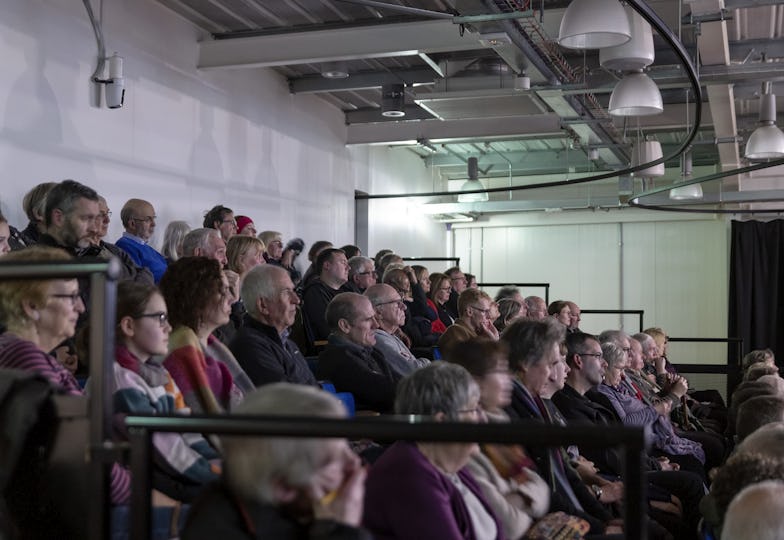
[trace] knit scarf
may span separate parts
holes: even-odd
[[[194,413],[220,414],[230,407],[232,390],[234,386],[231,374],[227,366],[211,357],[206,356],[194,331],[188,327],[182,326],[174,330],[169,337],[169,354],[163,363],[182,392],[186,403]]]

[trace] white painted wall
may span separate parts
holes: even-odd
[[[93,187],[106,197],[114,214],[107,240],[115,240],[122,232],[118,212],[127,198],[142,197],[154,203],[159,220],[154,243],[158,243],[167,222],[181,218],[198,227],[206,210],[219,202],[253,218],[258,229],[278,229],[286,236],[302,236],[308,244],[318,239],[330,239],[338,245],[354,241],[354,188],[370,192],[392,183],[397,187],[430,179],[414,154],[382,148],[346,147],[343,113],[314,96],[291,96],[284,78],[270,70],[199,71],[196,67],[197,41],[208,36],[152,0],[103,0],[103,26],[108,52],[118,51],[125,59],[126,105],[118,110],[91,107],[89,83],[98,49],[82,2],[73,0],[6,0],[0,4],[0,160],[0,207],[11,223],[24,228],[27,221],[21,210],[22,195],[38,182],[73,178]],[[381,220],[371,231],[381,237],[370,244],[393,245],[404,252],[417,252],[406,244],[417,239],[417,219],[397,233],[394,223]],[[93,1],[98,16],[100,2]]]
[[[454,236],[455,255],[460,256],[463,270],[480,275],[480,281],[507,283],[515,282],[550,283],[550,300],[564,299],[573,300],[584,309],[644,309],[646,326],[660,326],[673,337],[727,337],[729,226],[724,219],[706,219],[700,216],[684,218],[667,214],[629,210],[620,212],[566,212],[559,214],[532,213],[514,216],[494,216],[485,221],[456,228]],[[716,363],[726,358],[726,346],[673,344],[670,351],[672,360],[689,363]],[[581,327],[586,331],[597,333],[605,329],[622,327],[632,334],[640,330],[637,316],[585,315]],[[544,296],[543,289],[527,288],[523,293]],[[497,289],[488,289],[494,295]]]

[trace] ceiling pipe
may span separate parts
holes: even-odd
[[[673,153],[653,162],[642,164],[635,167],[629,167],[616,171],[611,171],[580,179],[563,180],[516,186],[512,188],[489,188],[481,191],[488,193],[529,190],[587,183],[630,174],[677,158],[689,147],[699,132],[702,116],[701,107],[694,107],[694,118],[691,129],[681,144]],[[695,103],[702,103],[702,91],[696,69],[688,53],[685,48],[672,31],[650,7],[642,0],[627,0],[628,4],[634,8],[656,31],[671,47],[681,61],[692,88]],[[434,192],[391,194],[355,194],[355,200],[450,196],[456,193],[449,191]],[[516,36],[510,35],[514,43]]]

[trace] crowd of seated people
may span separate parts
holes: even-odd
[[[216,204],[197,229],[180,220],[167,224],[160,253],[150,244],[157,222],[154,203],[131,197],[119,212],[124,231],[115,244],[105,241],[112,214],[105,199],[88,186],[69,180],[35,186],[22,202],[30,223],[22,230],[12,227],[0,213],[0,260],[58,263],[78,258],[119,259],[121,271],[114,317],[116,323],[112,379],[115,438],[126,438],[121,417],[127,414],[272,414],[344,417],[352,410],[328,391],[348,393],[361,414],[406,414],[453,422],[537,422],[556,426],[591,425],[600,433],[607,426],[642,426],[652,442],[642,466],[646,492],[646,527],[650,538],[698,539],[699,525],[714,538],[763,538],[762,525],[748,526],[750,513],[770,508],[758,502],[781,492],[784,479],[784,387],[771,350],[752,351],[743,360],[743,379],[727,406],[716,391],[695,392],[668,357],[668,336],[658,327],[630,336],[618,329],[591,335],[581,331],[581,310],[575,302],[522,295],[516,287],[503,287],[493,298],[477,286],[476,277],[455,267],[437,273],[384,249],[371,259],[351,244],[336,249],[328,240],[315,242],[307,255],[312,264],[303,274],[294,264],[305,243],[270,230],[259,233],[253,219]],[[400,442],[379,445],[361,457],[345,440],[235,438],[163,433],[153,437],[155,511],[184,505],[188,518],[181,538],[213,538],[227,532],[228,538],[407,538],[463,539],[616,537],[623,533],[624,463],[619,449],[591,445],[558,447]],[[90,294],[88,279],[25,279],[0,282],[0,368],[38,373],[63,393],[82,397],[86,392],[73,373],[89,375],[87,311]],[[117,509],[129,504],[130,484],[128,465],[119,460],[111,466],[110,503]],[[162,525],[150,534],[166,539],[171,528]]]

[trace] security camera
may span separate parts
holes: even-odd
[[[95,82],[103,84],[105,88],[105,101],[108,108],[113,109],[121,108],[124,103],[124,92],[125,94],[123,71],[123,58],[115,53],[108,59],[109,71],[109,77],[105,79],[94,78]]]

